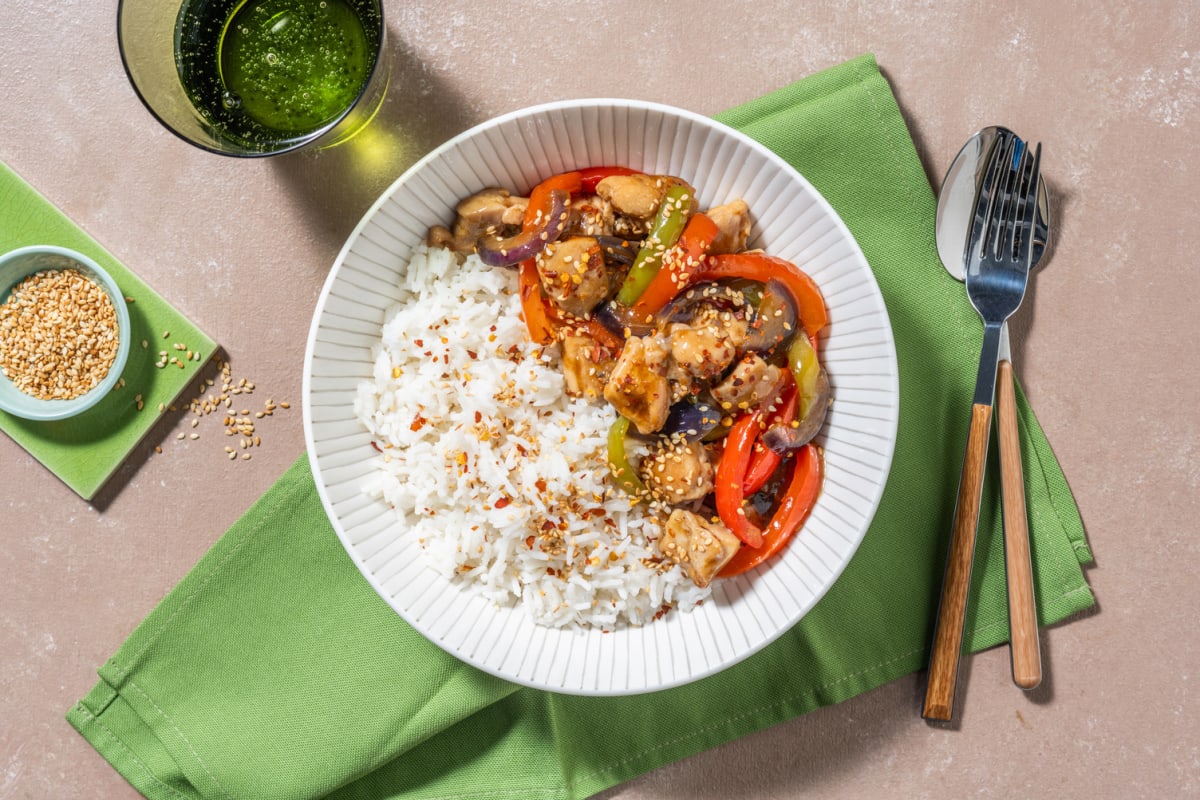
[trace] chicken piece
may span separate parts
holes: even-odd
[[[773,364],[769,364],[756,354],[751,353],[744,356],[725,379],[711,388],[711,395],[718,403],[723,411],[730,411],[735,409],[746,410],[771,401],[777,397],[783,386],[784,374],[783,369]]]
[[[668,360],[667,377],[671,395],[669,404],[673,405],[694,393],[696,380],[690,372],[672,358]]]
[[[678,322],[670,324],[666,331],[674,362],[695,378],[704,381],[710,381],[721,375],[736,357],[738,347],[746,340],[749,330],[749,324],[744,313],[716,307],[710,304],[700,304],[690,322]]]
[[[733,533],[719,521],[711,521],[693,512],[683,509],[674,509],[668,518],[659,541],[659,548],[665,557],[680,565],[691,580],[700,588],[706,587],[739,550],[741,543]]]
[[[630,239],[641,239],[650,232],[652,222],[672,181],[668,177],[642,174],[608,176],[597,184],[597,194],[611,204],[613,212],[613,234]]]
[[[708,251],[713,254],[736,253],[745,250],[751,229],[750,211],[747,203],[740,198],[726,204],[709,209],[705,213],[717,226],[719,233]]]
[[[581,333],[571,333],[561,339],[562,353],[562,364],[567,394],[576,397],[598,398],[603,396],[605,385],[615,363],[612,352],[591,336]]]
[[[463,199],[456,207],[456,217],[452,230],[439,226],[431,227],[426,240],[432,246],[447,247],[461,253],[471,253],[483,235],[492,235],[502,238],[517,232],[521,227],[528,202],[528,198],[512,196],[510,192],[501,188],[489,188]]]
[[[614,213],[611,203],[598,195],[585,195],[572,199],[569,219],[563,234],[564,237],[580,235],[585,236],[601,236],[612,235],[614,228]]]
[[[606,177],[597,184],[596,191],[599,196],[611,203],[614,212],[642,220],[648,220],[655,215],[661,203],[669,184],[660,176],[640,174],[618,175]]]
[[[664,340],[658,336],[636,337],[628,338],[604,389],[604,397],[620,413],[631,421],[640,433],[649,434],[659,430],[665,422],[670,409],[671,393],[667,377],[669,354]]]
[[[542,287],[547,296],[568,314],[582,318],[607,297],[611,290],[611,281],[599,243],[594,238],[581,236],[557,241],[547,245],[535,259]]]
[[[643,479],[654,498],[669,504],[683,503],[705,497],[713,488],[714,469],[706,449],[701,441],[689,442],[681,437],[663,437],[639,464]]]

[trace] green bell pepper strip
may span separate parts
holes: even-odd
[[[820,365],[817,353],[812,340],[807,336],[801,335],[794,337],[787,350],[788,365],[799,391],[799,419],[804,419],[816,398]]]
[[[614,480],[619,487],[632,496],[639,498],[648,495],[648,489],[638,476],[637,471],[628,459],[625,447],[625,441],[631,420],[623,416],[619,415],[610,428],[608,435],[608,459],[610,472]]]
[[[632,306],[644,292],[660,269],[664,252],[678,241],[692,210],[693,204],[692,189],[684,184],[676,183],[668,188],[658,210],[649,234],[637,255],[616,297],[617,301],[626,306]]]

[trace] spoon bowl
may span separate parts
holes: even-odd
[[[968,241],[977,196],[989,156],[998,138],[1014,135],[1012,131],[1002,126],[987,126],[971,136],[958,153],[948,169],[939,193],[935,219],[935,237],[939,257],[947,271],[960,282],[964,280],[964,254]],[[1050,222],[1048,191],[1044,179],[1039,186],[1037,211],[1035,215],[1031,269],[1037,265],[1049,244]]]

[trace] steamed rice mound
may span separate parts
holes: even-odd
[[[405,297],[389,314],[376,349],[373,379],[359,385],[354,409],[381,451],[367,492],[392,506],[407,535],[417,539],[433,567],[446,577],[502,606],[522,605],[537,623],[552,626],[645,624],[671,606],[687,611],[708,596],[654,548],[661,529],[656,518],[611,485],[607,475],[607,433],[617,413],[607,404],[566,395],[557,346],[544,347],[528,341],[520,307],[515,270],[489,268],[472,256],[460,264],[449,250],[419,248],[403,276]]]

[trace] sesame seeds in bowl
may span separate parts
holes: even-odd
[[[130,320],[124,297],[112,277],[92,259],[71,249],[39,244],[14,250],[0,256],[0,408],[12,415],[31,420],[46,421],[70,418],[94,406],[114,387],[123,371],[129,349]]]

